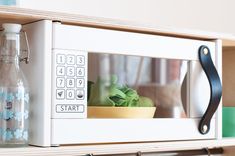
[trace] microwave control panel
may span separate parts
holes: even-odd
[[[70,50],[65,50],[55,49],[51,52],[53,53],[52,58],[52,74],[53,72],[52,79],[52,118],[87,118],[87,76],[88,78],[87,71],[87,52],[82,51]]]

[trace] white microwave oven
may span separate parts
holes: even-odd
[[[65,144],[123,143],[134,142],[141,142],[206,139],[217,139],[221,137],[221,106],[219,105],[221,96],[221,85],[220,81],[221,71],[221,44],[219,40],[210,41],[182,38],[116,30],[67,25],[47,20],[37,22],[24,25],[24,29],[27,33],[31,52],[29,65],[21,65],[29,82],[31,95],[30,116],[30,144],[40,146],[57,146]]]

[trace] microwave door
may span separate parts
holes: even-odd
[[[30,86],[34,97],[32,103],[32,107],[38,108],[30,110],[34,116],[30,122],[35,125],[33,129],[31,144],[42,146],[66,144],[138,142],[155,141],[190,140],[201,139],[216,139],[218,131],[217,124],[220,116],[216,115],[211,119],[210,130],[207,134],[203,135],[199,132],[198,127],[200,121],[207,108],[210,94],[210,86],[198,59],[198,50],[201,45],[205,45],[210,49],[212,60],[217,61],[215,55],[218,50],[215,42],[180,38],[104,29],[78,26],[74,26],[44,21],[39,21],[25,26],[30,42],[32,52],[31,57],[34,66],[25,66],[25,72],[29,77]],[[63,86],[67,96],[67,90],[76,90],[80,89],[79,84],[84,84],[84,99],[73,102],[69,99],[60,100],[56,99],[58,84]],[[73,64],[66,65],[64,69],[65,79],[64,83],[57,78],[62,78],[57,71],[57,63],[63,63],[63,57],[57,62],[57,53],[59,58],[66,55],[65,62],[72,56],[76,56]],[[126,110],[138,111],[128,116],[122,116]],[[84,56],[85,63],[81,68],[77,61]],[[79,107],[68,107],[71,105],[83,105],[83,112],[79,112]],[[140,116],[146,114],[142,111],[153,112],[153,116]],[[41,72],[36,77],[30,74],[36,71]],[[78,80],[82,77],[77,74],[84,73],[82,82]],[[44,57],[43,61],[39,61],[40,56]],[[76,92],[81,98],[82,92]],[[34,83],[38,80],[44,80],[39,83]],[[73,74],[72,69],[73,66],[76,74]],[[116,117],[108,116],[116,113]],[[75,86],[71,88],[74,80]],[[61,109],[68,111],[62,113]],[[42,132],[39,127],[43,127]],[[82,69],[80,73],[78,69]]]

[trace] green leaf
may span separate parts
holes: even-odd
[[[120,106],[118,107],[122,106],[125,106],[126,105],[126,101],[125,98],[123,98],[118,95],[114,96],[109,97],[111,101],[112,100],[115,104],[115,106]]]
[[[121,87],[117,85],[118,79],[116,75],[112,75],[109,80],[107,77],[102,79],[100,76],[97,80],[96,83],[92,84],[93,83],[88,83],[89,95],[88,105],[91,106],[107,106],[126,107],[153,107],[154,105],[151,99],[150,99],[146,97],[140,97],[137,92],[137,91],[127,86],[126,85]],[[108,79],[110,82],[106,83]],[[109,84],[109,86],[106,85]]]

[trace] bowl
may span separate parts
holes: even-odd
[[[154,115],[156,110],[156,107],[111,107],[93,106],[88,106],[88,118],[153,118]]]

